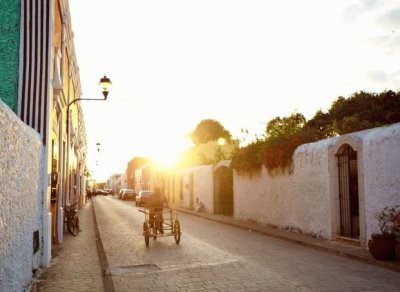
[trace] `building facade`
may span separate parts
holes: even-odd
[[[83,114],[79,102],[71,102],[81,96],[81,87],[78,66],[75,53],[68,0],[34,0],[0,1],[0,78],[5,81],[0,84],[0,98],[22,123],[36,132],[43,147],[43,162],[40,169],[40,201],[42,205],[38,210],[40,219],[39,242],[40,256],[39,265],[46,266],[50,263],[52,246],[61,244],[63,240],[63,206],[68,203],[77,203],[81,204],[85,201],[86,147],[86,135]],[[5,156],[1,156],[0,164],[4,162]],[[13,135],[11,131],[5,135]]]

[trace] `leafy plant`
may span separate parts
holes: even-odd
[[[232,166],[239,172],[249,172],[260,170],[263,163],[268,169],[269,173],[276,169],[286,169],[291,165],[295,149],[302,144],[318,141],[318,140],[389,124],[400,122],[400,92],[394,92],[389,90],[378,94],[360,91],[355,93],[348,98],[338,97],[332,104],[330,109],[325,113],[319,110],[311,120],[307,121],[301,113],[294,113],[288,117],[277,117],[268,122],[266,128],[266,134],[262,140],[258,139],[254,142],[245,147],[239,149],[234,156],[232,162]]]
[[[265,140],[258,140],[254,142],[246,146],[247,147],[240,148],[232,158],[232,162],[231,163],[233,168],[237,170],[240,173],[247,173],[251,174],[254,172],[258,172],[261,170],[263,159],[263,155],[265,147]]]
[[[388,235],[395,235],[396,233],[400,233],[400,205],[397,205],[393,207],[385,207],[382,211],[382,212],[376,215],[376,219],[378,220],[378,227],[381,233],[381,234]]]

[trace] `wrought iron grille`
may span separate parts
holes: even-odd
[[[357,152],[353,150],[350,146],[346,145],[341,153],[337,155],[338,161],[339,183],[340,218],[340,228],[341,236],[358,239],[360,235],[359,220],[359,208],[358,183]]]

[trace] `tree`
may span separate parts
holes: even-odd
[[[230,142],[231,136],[230,132],[225,129],[218,121],[210,119],[205,119],[198,124],[195,129],[191,134],[191,138],[194,144],[198,145],[204,143],[211,141],[216,141],[220,138],[223,138]]]
[[[355,93],[348,98],[340,96],[333,102],[327,113],[323,113],[320,109],[311,120],[307,121],[301,113],[294,113],[288,117],[277,117],[268,122],[266,128],[266,135],[262,141],[258,139],[254,142],[247,146],[239,149],[234,155],[232,159],[232,166],[237,170],[243,172],[250,172],[260,169],[262,164],[270,171],[277,169],[288,169],[292,162],[293,154],[297,147],[303,144],[317,141],[322,139],[395,123],[400,122],[400,92],[395,92],[390,90],[379,93],[370,93],[362,91]]]
[[[278,117],[273,119],[267,123],[266,132],[268,138],[274,138],[282,136],[290,135],[299,132],[303,128],[306,123],[305,117],[300,113],[294,113],[287,117],[282,118]]]
[[[313,135],[315,141],[324,139],[330,137],[336,136],[335,128],[332,124],[332,122],[330,114],[322,112],[322,110],[318,110],[314,117],[307,122],[306,125],[307,130]]]
[[[312,132],[305,127],[306,123],[305,117],[299,113],[294,113],[287,117],[282,118],[278,117],[267,123],[266,133],[267,137],[265,142],[264,155],[264,164],[268,169],[270,171],[274,169],[281,168],[283,169],[291,165],[292,157],[295,150],[299,145],[309,142],[313,140]]]

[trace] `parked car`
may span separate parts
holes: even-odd
[[[127,189],[123,188],[121,189],[120,190],[118,196],[119,199],[122,199],[122,195],[124,191],[125,190]]]
[[[108,194],[109,193],[102,189],[93,189],[92,194],[90,195],[94,196],[99,195],[107,196]]]
[[[136,199],[137,194],[136,194],[134,190],[130,189],[124,189],[124,190],[121,195],[121,199],[124,200],[131,200],[135,201]]]
[[[109,195],[113,195],[113,190],[110,188],[105,188],[104,191],[106,191]]]
[[[136,197],[136,206],[146,206],[148,199],[153,192],[154,191],[148,190],[143,190],[139,192],[139,193]]]

